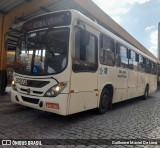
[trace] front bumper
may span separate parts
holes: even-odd
[[[26,106],[40,110],[41,110],[54,113],[62,115],[68,115],[68,102],[69,94],[60,94],[56,97],[40,97],[23,94],[16,91],[14,91],[11,87],[11,100],[12,102]],[[55,104],[59,106],[58,108],[53,106],[47,106],[47,104]]]

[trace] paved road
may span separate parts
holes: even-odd
[[[0,97],[0,139],[50,139],[100,139],[91,141],[99,142],[103,139],[143,139],[160,139],[160,90],[155,93],[155,94],[150,96],[148,100],[142,100],[139,98],[119,103],[114,105],[112,110],[103,115],[98,115],[94,110],[76,114],[66,117],[61,116],[50,113],[45,112],[32,109],[19,105],[14,104],[10,102],[10,96],[9,92],[6,96]],[[86,147],[114,147],[118,148],[129,147],[134,147],[159,148],[160,145],[119,145],[105,146],[102,141],[101,146],[97,146],[92,143]],[[64,143],[68,142],[67,146],[54,146],[57,147],[84,147],[83,143],[82,145],[77,146],[69,144],[74,141],[67,140],[69,141],[64,141]],[[85,140],[80,142],[86,142]],[[16,145],[11,147],[17,147]],[[53,146],[46,146],[51,147]],[[41,147],[47,147],[43,146]]]

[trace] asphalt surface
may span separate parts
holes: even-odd
[[[0,139],[11,139],[26,140],[30,139],[41,140],[45,143],[45,142],[49,142],[53,145],[33,146],[36,147],[72,147],[89,147],[101,147],[120,148],[126,147],[130,148],[135,147],[156,148],[160,148],[156,143],[160,143],[160,89],[154,94],[150,95],[147,100],[143,100],[140,98],[134,98],[134,99],[119,103],[113,105],[113,109],[105,114],[101,115],[97,114],[95,110],[92,110],[72,115],[66,117],[54,114],[33,109],[23,106],[15,104],[10,101],[10,93],[8,88],[8,94],[4,96],[0,96]],[[121,144],[111,145],[111,143],[120,142],[133,141],[131,140],[136,139],[135,142],[141,142],[136,144]],[[10,147],[34,147],[32,146],[21,146],[13,145],[11,146],[0,146],[5,148]]]

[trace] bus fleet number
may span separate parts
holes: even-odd
[[[21,85],[27,85],[27,80],[25,79],[20,78],[16,78],[16,81],[15,82],[20,84]]]

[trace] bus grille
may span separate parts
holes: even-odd
[[[38,104],[39,103],[39,99],[35,99],[22,96],[23,101],[35,104]]]
[[[43,92],[37,91],[33,91],[34,94],[43,94]],[[20,90],[27,93],[27,89],[23,89],[21,88]]]

